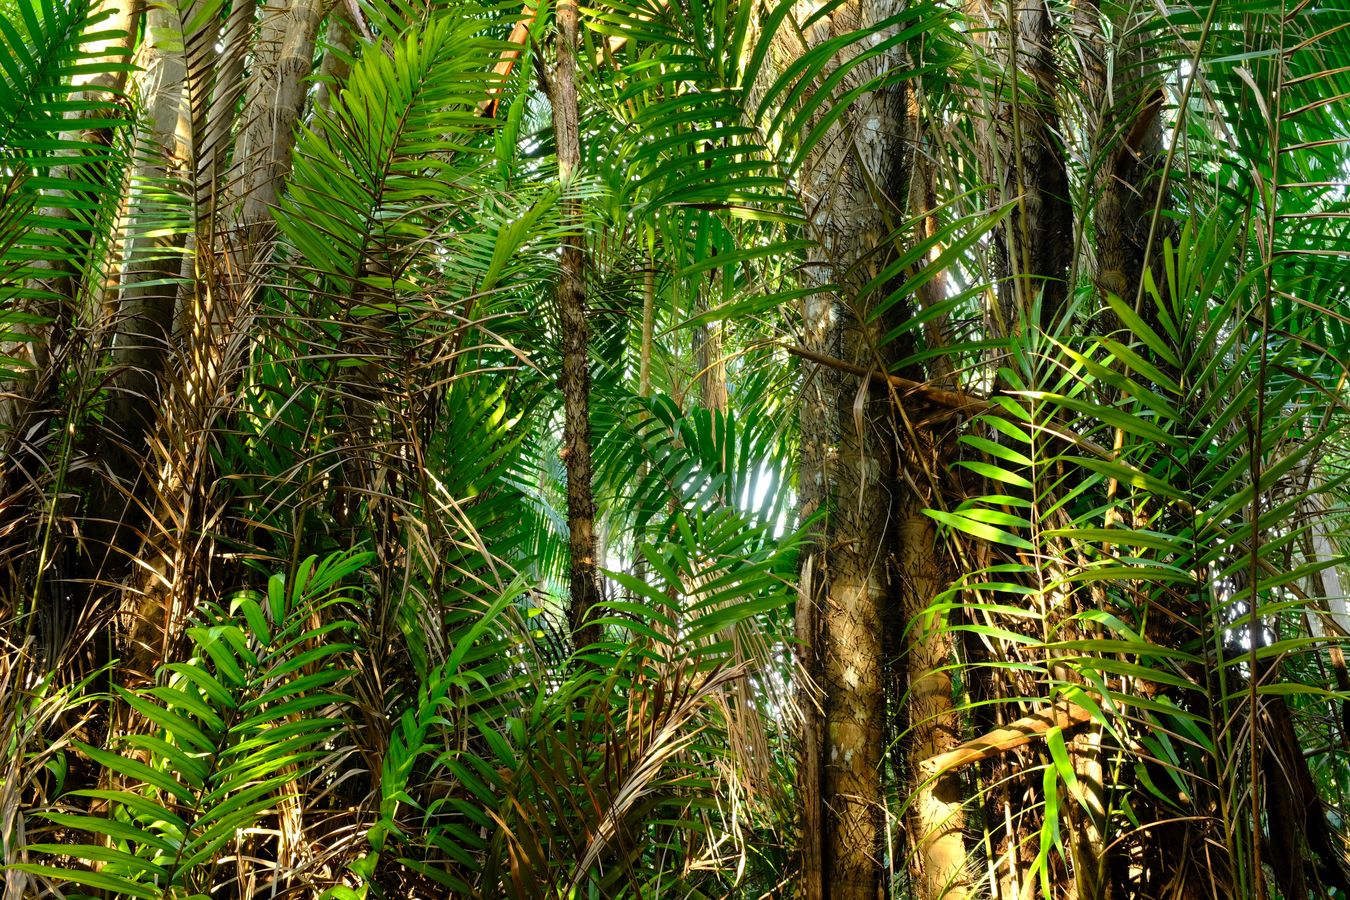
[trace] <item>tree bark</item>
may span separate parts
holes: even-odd
[[[827,855],[828,796],[824,768],[829,745],[822,693],[827,689],[824,671],[825,605],[829,588],[826,552],[831,543],[829,524],[823,521],[814,528],[803,551],[795,625],[802,685],[798,695],[802,718],[801,753],[797,774],[797,790],[802,817],[801,832],[802,875],[798,893],[802,900],[824,900],[828,895],[833,857]],[[824,513],[831,501],[832,449],[837,443],[837,420],[830,415],[832,398],[837,395],[842,378],[838,369],[817,366],[809,369],[804,383],[800,417],[801,444],[798,488],[801,518],[806,521]],[[833,326],[833,303],[829,297],[811,295],[804,299],[802,344],[816,352],[837,358],[838,331]]]
[[[723,346],[723,323],[717,321],[703,323],[695,331],[696,364],[698,368],[699,395],[703,405],[707,409],[725,412],[728,404],[727,377]],[[699,313],[706,312],[706,307],[701,303]]]
[[[180,272],[183,234],[159,234],[160,221],[155,196],[169,179],[181,181],[189,137],[182,126],[190,120],[183,89],[187,71],[181,50],[154,44],[154,35],[171,32],[176,22],[170,12],[159,6],[149,7],[145,32],[150,36],[142,49],[145,60],[140,90],[150,114],[150,126],[138,142],[139,161],[133,173],[128,247],[125,256],[112,357],[115,372],[110,391],[107,420],[111,433],[105,449],[111,474],[127,484],[139,477],[146,435],[154,423],[161,393],[160,384],[166,370],[177,290],[171,281]]]
[[[1003,68],[991,115],[982,127],[986,171],[1000,204],[1014,204],[1012,213],[1000,230],[1001,238],[996,255],[998,274],[1002,280],[994,331],[1010,334],[1039,303],[1040,317],[1033,323],[1049,330],[1061,319],[1068,296],[1067,274],[1074,255],[1073,212],[1063,151],[1059,139],[1060,126],[1056,103],[1053,24],[1045,0],[1013,0],[1005,5],[979,0],[979,12],[991,29],[993,57]]]
[[[902,466],[917,474],[901,481],[899,567],[902,603],[899,611],[909,627],[908,640],[901,644],[904,682],[907,686],[902,722],[906,735],[904,767],[913,801],[907,825],[911,838],[911,869],[922,898],[958,898],[967,896],[973,887],[966,866],[964,798],[960,778],[949,772],[925,772],[920,760],[952,750],[960,741],[959,723],[953,708],[953,686],[947,668],[954,654],[954,641],[941,618],[927,611],[933,599],[950,584],[955,574],[939,542],[935,521],[923,513],[924,507],[941,506],[941,498],[929,494],[936,486],[929,473],[946,473],[954,448],[946,429],[928,428],[912,432]],[[936,240],[936,173],[923,148],[914,153],[909,188],[909,214],[917,221],[915,240]],[[936,307],[947,298],[947,273],[938,271],[918,289],[916,299],[922,311]],[[928,380],[940,386],[933,393],[956,387],[956,375],[948,358],[938,355],[928,365]],[[909,130],[918,149],[926,136],[917,85],[908,99]],[[924,332],[929,348],[948,346],[944,317],[928,320]],[[917,378],[926,373],[911,372]]]
[[[265,256],[260,238],[270,236],[270,209],[274,206],[282,183],[289,172],[299,118],[303,110],[313,60],[316,36],[323,12],[322,0],[268,0],[264,7],[248,85],[239,136],[236,141],[231,180],[238,207],[238,221],[245,230],[246,250],[256,262]]]
[[[149,127],[136,137],[137,162],[131,176],[127,240],[114,323],[111,356],[113,365],[104,424],[94,451],[104,470],[89,487],[85,528],[92,551],[80,576],[102,584],[122,587],[135,568],[130,564],[144,543],[151,492],[146,489],[153,434],[167,395],[165,380],[169,372],[178,276],[182,268],[185,233],[176,229],[163,230],[164,202],[158,198],[168,184],[176,189],[188,187],[187,167],[191,154],[191,115],[188,70],[182,47],[191,41],[181,35],[181,20],[169,9],[153,4],[147,11],[140,94],[149,113]],[[130,589],[122,598],[132,615],[127,640],[128,671],[136,678],[150,678],[165,629],[160,614]]]
[[[1081,60],[1080,81],[1084,99],[1083,128],[1089,162],[1096,189],[1091,192],[1096,272],[1089,273],[1102,293],[1116,295],[1132,306],[1158,331],[1159,306],[1145,289],[1145,271],[1151,271],[1160,302],[1168,302],[1162,243],[1165,225],[1155,214],[1167,196],[1160,192],[1164,157],[1162,137],[1162,80],[1145,47],[1149,38],[1134,31],[1135,23],[1126,15],[1112,23],[1115,43],[1107,45],[1098,0],[1075,0],[1072,25]],[[1105,900],[1141,888],[1111,875],[1119,867],[1113,858],[1127,851],[1109,842],[1101,727],[1094,723],[1067,743],[1082,795],[1068,809],[1074,821],[1071,848],[1079,897]],[[1161,860],[1170,857],[1169,830],[1155,827],[1137,835],[1144,857]],[[1115,315],[1106,310],[1098,320],[1105,332],[1120,329]],[[1165,360],[1157,360],[1164,371],[1172,368]],[[1114,483],[1107,490],[1114,497]]]
[[[600,601],[589,410],[590,378],[588,354],[589,326],[586,310],[585,265],[582,213],[579,200],[571,197],[565,200],[564,214],[569,231],[563,245],[557,294],[562,347],[561,388],[564,406],[564,461],[566,469],[570,560],[570,623],[575,646],[582,648],[600,639],[600,627],[591,621],[593,607]],[[576,75],[577,71],[578,9],[575,0],[561,0],[556,9],[557,37],[557,59],[549,84],[560,180],[565,191],[572,191],[581,159]]]
[[[354,17],[354,0],[340,0],[334,3],[328,17],[324,43],[326,47],[319,69],[314,99],[314,109],[316,113],[330,111],[334,97],[343,89],[350,71],[350,60],[355,50],[359,28],[365,29],[364,21],[358,25]]]
[[[1094,279],[1101,291],[1117,295],[1136,308],[1156,330],[1159,321],[1156,306],[1144,288],[1144,270],[1149,269],[1160,298],[1166,303],[1168,289],[1161,249],[1168,230],[1161,213],[1169,206],[1163,184],[1165,155],[1162,135],[1163,81],[1157,67],[1149,59],[1145,36],[1132,33],[1128,19],[1114,24],[1122,44],[1108,48],[1102,33],[1101,15],[1096,0],[1080,0],[1075,5],[1075,29],[1090,61],[1083,71],[1084,92],[1092,106],[1087,111],[1091,162],[1097,186],[1092,214],[1096,256]],[[1106,62],[1110,61],[1115,83],[1107,83]]]
[[[1054,333],[1063,329],[1070,293],[1069,279],[1076,249],[1073,211],[1066,166],[1056,84],[1055,27],[1045,0],[976,0],[969,11],[987,30],[979,38],[997,69],[989,106],[977,120],[976,130],[980,163],[986,180],[994,186],[992,201],[1011,210],[996,234],[992,268],[998,282],[997,303],[990,311],[988,333],[996,337],[1014,336],[1026,328]],[[986,808],[1003,812],[988,816],[992,833],[991,888],[1000,899],[1019,900],[1034,888],[1031,876],[1036,825],[1027,811],[1030,801],[1040,795],[1039,777],[1026,771],[1013,753],[994,760]],[[996,702],[975,714],[982,729],[1001,726],[1012,707],[1005,699],[1036,688],[1016,683],[1016,674],[984,670],[973,685],[976,695]],[[1057,896],[1075,897],[1076,883],[1053,872]],[[1070,842],[1079,847],[1082,833],[1075,830]],[[1034,490],[1011,489],[1027,500]]]
[[[915,493],[910,493],[898,512],[900,519],[900,565],[904,618],[909,622],[910,636],[904,664],[909,688],[905,708],[908,719],[908,756],[912,805],[908,821],[911,838],[911,868],[923,900],[965,897],[971,892],[971,880],[966,871],[963,797],[960,779],[953,771],[927,771],[920,761],[952,751],[960,742],[957,719],[953,712],[951,678],[947,670],[953,653],[952,640],[938,617],[927,610],[933,598],[951,583],[951,572],[943,565],[934,520],[922,513],[927,504]]]
[[[899,349],[881,341],[894,321],[873,313],[885,289],[864,297],[860,290],[895,257],[889,241],[908,208],[905,89],[897,86],[864,93],[804,164],[799,189],[817,247],[812,270],[838,287],[807,296],[802,303],[802,357],[839,360],[840,365],[808,369],[804,386],[799,492],[804,517],[823,513],[804,558],[796,624],[801,645],[803,735],[799,782],[803,821],[801,897],[837,900],[872,900],[885,894],[883,760],[886,743],[886,622],[927,607],[937,588],[934,534],[921,510],[925,505],[901,470],[914,461],[900,450],[909,440],[897,426],[897,394],[886,374]],[[908,786],[916,813],[909,825],[923,898],[964,897],[962,823],[959,804],[936,792],[952,784],[916,781]],[[945,663],[948,649],[935,629],[920,629],[907,657],[911,679],[926,698],[925,712],[906,749],[917,760],[937,739],[934,729],[950,727],[950,683],[930,670]],[[893,4],[846,3],[813,27],[806,40],[813,43],[854,31],[899,12]],[[850,75],[860,80],[900,61],[889,56]]]

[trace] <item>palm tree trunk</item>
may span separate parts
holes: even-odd
[[[136,404],[138,397],[153,397],[175,408],[163,421],[171,427],[157,439],[161,452],[154,489],[127,493],[126,509],[110,543],[128,553],[139,553],[151,572],[138,587],[130,641],[133,667],[145,674],[162,658],[179,605],[174,600],[189,586],[180,539],[201,499],[195,494],[206,474],[192,434],[229,382],[222,368],[227,344],[239,345],[228,324],[250,300],[254,265],[266,259],[270,245],[270,214],[288,170],[297,124],[304,105],[321,7],[317,1],[274,2],[265,9],[257,41],[253,41],[255,2],[239,0],[224,23],[212,20],[201,33],[183,35],[184,52],[171,59],[176,95],[156,99],[156,135],[161,116],[172,115],[178,138],[171,159],[190,199],[194,224],[190,259],[178,252],[164,261],[158,280],[180,275],[178,287],[147,284],[123,289],[122,312],[131,326],[123,328],[117,339],[143,355],[123,360],[131,390],[124,387],[113,403]],[[200,286],[216,281],[218,258],[216,232],[228,187],[238,188],[238,269],[244,272],[243,284]],[[226,143],[234,130],[236,101],[245,58],[252,58],[229,187],[219,184]],[[160,405],[141,402],[114,421],[136,421],[141,436],[126,435],[112,451],[140,453],[154,416],[142,414]],[[127,527],[142,515],[132,508],[151,509],[162,533]],[[163,383],[172,356],[181,359],[179,391]],[[128,460],[128,477],[139,477],[140,463]],[[136,260],[138,249],[134,240],[128,258]],[[145,340],[129,341],[127,335],[146,335]],[[175,237],[175,252],[183,246],[181,235]]]
[[[580,202],[568,198],[564,215],[571,232],[564,242],[557,293],[562,346],[562,371],[560,380],[564,404],[564,461],[566,466],[570,561],[570,623],[575,645],[582,648],[600,639],[600,627],[590,622],[592,608],[600,601],[589,409],[590,379],[588,355],[589,327],[586,310],[584,241]],[[565,190],[572,190],[581,158],[575,57],[578,38],[578,9],[574,0],[562,0],[557,7],[557,61],[549,84],[560,178]]]
[[[927,504],[916,493],[909,493],[898,512],[900,524],[899,559],[903,597],[901,608],[910,630],[904,670],[908,683],[905,708],[909,734],[907,746],[912,804],[908,822],[911,841],[911,862],[920,896],[926,900],[968,897],[972,886],[966,867],[963,796],[960,779],[954,773],[941,773],[930,779],[917,763],[949,750],[961,742],[952,701],[952,684],[948,668],[953,651],[951,635],[944,631],[942,621],[928,610],[931,600],[951,583],[951,574],[943,564],[934,521],[922,513]],[[928,452],[938,455],[946,451],[939,443]]]
[[[694,330],[694,356],[697,374],[699,396],[704,407],[711,410],[726,412],[728,402],[726,365],[723,348],[724,324],[721,320],[710,321],[704,320]],[[699,285],[695,309],[696,316],[705,316],[709,309],[706,291],[710,294],[717,288],[717,273],[714,269],[704,285]]]
[[[150,499],[146,478],[153,430],[167,396],[164,381],[170,365],[172,335],[185,235],[181,230],[164,228],[166,206],[163,194],[183,186],[189,155],[191,114],[184,51],[171,40],[164,45],[154,43],[156,35],[173,35],[181,23],[175,12],[163,6],[150,6],[146,19],[147,42],[141,47],[146,59],[139,92],[149,113],[148,129],[136,140],[137,163],[132,173],[128,233],[112,346],[113,375],[98,453],[106,468],[106,478],[93,483],[87,503],[93,519],[85,528],[97,536],[87,578],[117,584],[133,571],[130,561],[141,549]],[[162,615],[148,594],[137,598],[132,590],[125,599],[134,611],[128,639],[128,670],[136,678],[150,678],[164,635]]]
[[[1144,291],[1144,271],[1147,266],[1162,297],[1166,296],[1167,286],[1161,249],[1167,229],[1161,214],[1168,207],[1163,183],[1165,156],[1162,131],[1163,84],[1160,70],[1150,61],[1145,35],[1130,34],[1128,21],[1115,22],[1115,31],[1124,33],[1123,46],[1108,48],[1102,34],[1101,15],[1095,0],[1081,0],[1075,6],[1075,26],[1090,62],[1083,70],[1084,93],[1092,107],[1088,109],[1092,159],[1097,187],[1093,215],[1097,269],[1094,279],[1101,290],[1115,294],[1136,307],[1148,322],[1157,326],[1157,313]],[[1111,61],[1115,84],[1108,87],[1105,62]]]
[[[323,14],[322,0],[269,0],[264,7],[246,95],[239,136],[236,143],[231,184],[237,189],[238,219],[250,244],[269,235],[270,211],[275,204],[282,182],[290,170],[290,160],[312,70],[316,34]],[[254,261],[264,258],[263,247],[246,245],[245,253]]]
[[[859,291],[892,259],[891,234],[908,207],[905,90],[893,87],[864,94],[832,134],[818,145],[801,172],[802,201],[820,251],[815,258],[822,281],[834,280],[841,291],[812,294],[802,302],[804,350],[842,361],[842,366],[808,372],[801,414],[802,454],[799,482],[803,516],[825,512],[804,557],[797,623],[802,648],[804,732],[798,789],[803,807],[802,897],[873,899],[885,892],[882,768],[886,738],[884,625],[898,609],[908,616],[926,608],[940,585],[933,528],[921,511],[926,504],[900,469],[913,461],[899,452],[910,440],[897,425],[894,401],[883,380],[852,375],[849,369],[888,370],[898,351],[881,340],[894,322],[872,312],[884,291],[865,297]],[[923,900],[964,897],[962,821],[954,780],[909,785],[915,812],[909,823]],[[912,695],[925,698],[906,750],[914,760],[942,743],[942,730],[950,727],[950,682],[932,672],[944,663],[950,650],[937,628],[919,628],[906,651]],[[898,13],[892,4],[876,8],[850,3],[836,9],[825,27],[813,29],[824,40]]]
[[[113,432],[109,451],[121,461],[111,466],[113,475],[129,482],[138,476],[146,433],[152,427],[160,395],[160,382],[166,368],[177,290],[170,282],[180,270],[182,234],[163,234],[162,203],[158,195],[169,181],[180,179],[182,164],[187,154],[182,124],[187,120],[184,92],[186,66],[180,49],[160,46],[149,41],[141,48],[145,59],[140,91],[149,114],[149,127],[137,144],[138,162],[132,176],[132,195],[129,231],[112,356],[115,370],[107,417]],[[146,32],[151,35],[171,33],[176,20],[168,10],[152,5],[147,14]]]
[[[986,180],[994,186],[993,202],[1012,207],[1009,216],[997,232],[993,269],[999,285],[989,331],[996,336],[1014,335],[1026,328],[1055,332],[1063,325],[1069,297],[1068,279],[1075,252],[1074,216],[1061,137],[1054,57],[1056,34],[1048,6],[1038,0],[977,0],[970,12],[989,29],[981,37],[999,72],[989,106],[976,125],[982,167]],[[1019,770],[1011,759],[1001,758],[995,762],[989,821],[997,846],[991,848],[995,897],[1014,900],[1033,890],[1034,828],[1024,800],[1037,794],[1036,778]],[[984,675],[975,690],[988,700],[1021,695],[1032,686],[995,682],[1000,675]],[[1058,896],[1075,897],[1076,884],[1057,870],[1051,874]],[[980,722],[983,730],[1005,724],[997,720]]]
[[[1041,0],[1011,0],[1005,5],[989,0],[979,0],[978,12],[992,29],[993,54],[1003,71],[991,113],[981,126],[986,169],[1000,204],[1013,204],[1013,211],[1003,228],[998,253],[999,275],[1007,278],[1000,288],[995,330],[1006,334],[1039,304],[1039,326],[1049,328],[1059,321],[1068,296],[1066,277],[1074,254],[1073,212],[1063,151],[1060,145],[1053,54],[1055,34],[1048,6]]]
[[[723,324],[719,322],[708,322],[696,329],[696,356],[699,373],[699,394],[705,408],[726,412],[728,401],[726,368],[723,346]]]
[[[965,813],[960,780],[947,772],[929,780],[919,763],[960,744],[959,724],[953,705],[953,686],[947,668],[955,650],[953,636],[928,609],[933,599],[951,583],[954,575],[939,541],[934,520],[922,513],[926,507],[941,506],[941,498],[931,495],[954,455],[950,439],[940,439],[931,429],[915,432],[901,465],[914,475],[903,481],[899,515],[900,622],[892,622],[893,640],[904,663],[902,675],[907,689],[899,732],[908,734],[902,771],[909,775],[905,784],[913,800],[907,824],[911,840],[911,863],[922,898],[960,898],[968,895],[973,887],[966,868]],[[915,240],[933,240],[937,237],[935,170],[923,150],[913,153],[908,213],[917,221]],[[916,298],[921,310],[930,310],[947,299],[947,273],[938,271],[919,288]],[[958,388],[950,360],[940,355],[928,365],[928,381],[946,389]],[[908,99],[909,130],[917,147],[924,143],[924,124],[916,86]],[[947,347],[946,321],[939,316],[926,322],[925,335],[929,348]],[[916,371],[906,373],[921,380],[925,373]]]
[[[826,552],[831,544],[829,525],[822,521],[813,531],[803,553],[795,629],[800,644],[798,659],[802,684],[799,701],[802,718],[801,755],[798,765],[798,801],[802,811],[801,834],[802,874],[799,890],[800,900],[825,900],[831,880],[832,857],[827,854],[827,818],[830,810],[824,768],[828,748],[825,712],[823,708],[825,641],[825,609],[829,588]],[[837,445],[837,420],[830,412],[842,378],[836,369],[819,367],[809,372],[804,383],[800,417],[801,451],[799,466],[800,518],[808,521],[825,512],[831,501],[831,448]],[[825,295],[811,295],[804,299],[802,344],[811,351],[838,358],[838,332],[833,323],[833,300]]]
[[[315,113],[331,110],[333,99],[345,84],[350,68],[350,60],[355,49],[358,33],[358,25],[354,19],[353,2],[343,1],[334,3],[328,17],[324,41],[326,47],[319,69],[314,100]],[[359,27],[364,28],[364,22]]]

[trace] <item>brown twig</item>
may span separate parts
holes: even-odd
[[[832,368],[885,383],[948,409],[973,414],[997,409],[986,399],[960,392],[934,387],[925,383],[857,365],[794,345],[783,344],[784,350],[801,358]]]
[[[1057,703],[1015,721],[1007,726],[995,729],[982,736],[963,743],[952,750],[924,760],[920,765],[924,778],[935,778],[946,772],[995,756],[1024,745],[1043,736],[1054,726],[1066,732],[1092,721],[1090,711],[1073,703]]]

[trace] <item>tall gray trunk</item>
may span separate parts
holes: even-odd
[[[313,60],[317,31],[324,11],[321,0],[268,0],[263,8],[235,151],[230,184],[237,206],[238,222],[244,227],[245,255],[251,262],[265,258],[265,239],[270,236],[270,209],[275,205],[283,180],[289,174],[298,121],[303,111]]]

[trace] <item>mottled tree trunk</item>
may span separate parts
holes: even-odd
[[[155,196],[169,180],[181,181],[187,151],[186,123],[190,121],[184,91],[186,68],[181,49],[154,43],[154,35],[172,33],[176,21],[163,7],[152,6],[147,13],[146,32],[151,36],[142,47],[143,70],[139,91],[148,112],[148,126],[138,140],[138,163],[132,175],[131,209],[112,355],[114,367],[107,416],[110,433],[108,456],[118,461],[109,467],[114,476],[128,482],[138,477],[147,432],[153,425],[161,394],[160,383],[166,370],[177,289],[171,282],[181,268],[182,234],[162,234],[162,213]]]
[[[936,504],[911,491],[899,506],[899,561],[903,615],[910,625],[905,662],[908,690],[905,696],[905,713],[908,720],[908,755],[912,804],[908,822],[911,840],[911,866],[922,900],[952,900],[968,896],[972,887],[966,864],[962,785],[956,773],[942,773],[930,779],[917,764],[959,745],[958,724],[953,710],[951,678],[948,671],[953,651],[951,636],[943,630],[943,621],[928,610],[933,598],[951,583],[952,571],[944,564],[934,520],[922,513],[925,507]],[[935,462],[948,451],[940,442],[924,448],[930,455],[928,460],[909,458],[916,467]]]
[[[316,36],[323,12],[322,0],[268,0],[263,8],[235,151],[230,182],[238,208],[237,216],[247,241],[258,242],[270,235],[270,209],[275,205],[282,183],[290,171],[291,155],[295,144],[296,128],[303,110],[313,61]],[[245,248],[245,254],[253,261],[261,261],[265,255],[262,244]]]
[[[150,6],[146,16],[147,42],[141,46],[145,66],[138,90],[148,114],[147,126],[137,138],[137,163],[132,173],[127,242],[113,327],[112,369],[104,428],[96,451],[105,469],[89,491],[87,531],[97,536],[85,576],[111,584],[122,584],[135,570],[130,561],[142,548],[153,497],[149,490],[153,434],[167,396],[165,380],[170,368],[172,334],[185,237],[181,231],[163,229],[164,204],[159,198],[166,185],[185,186],[191,147],[190,91],[179,18],[163,6]],[[127,651],[128,671],[141,678],[152,677],[164,634],[163,612],[145,594],[132,589],[126,598],[131,614]]]
[[[1161,298],[1166,298],[1167,281],[1164,275],[1162,244],[1168,233],[1163,215],[1169,205],[1163,181],[1165,157],[1162,130],[1163,84],[1160,71],[1149,59],[1145,35],[1130,33],[1128,20],[1114,23],[1120,45],[1108,48],[1102,32],[1101,14],[1095,0],[1079,0],[1074,9],[1074,28],[1087,60],[1082,73],[1083,90],[1090,105],[1086,112],[1090,160],[1096,187],[1092,212],[1096,261],[1095,281],[1101,290],[1117,295],[1136,308],[1148,322],[1157,323],[1157,311],[1144,286],[1144,270],[1150,269]],[[1113,79],[1107,79],[1108,62]]]
[[[698,372],[699,395],[704,408],[725,412],[728,401],[726,368],[723,346],[723,324],[719,321],[704,323],[695,329],[695,355]],[[701,306],[699,313],[706,312],[706,307]]]
[[[997,303],[990,311],[990,336],[1011,336],[1026,328],[1056,332],[1064,326],[1075,247],[1074,215],[1063,148],[1054,50],[1057,34],[1045,0],[975,0],[967,9],[986,30],[979,38],[995,67],[988,107],[975,121],[981,172],[994,189],[992,200],[1010,211],[995,235],[993,274],[998,282]],[[1027,812],[1040,798],[1040,778],[1025,772],[1016,756],[1009,754],[995,760],[986,809],[992,838],[991,888],[1000,900],[1020,900],[1036,887],[1029,871],[1035,856],[1035,826]],[[976,686],[976,693],[991,701],[1021,695],[1041,687],[1014,683],[1017,676],[986,669]],[[977,713],[982,731],[1005,724],[1001,703],[993,707],[994,721],[987,721],[988,713]],[[1076,884],[1055,874],[1057,896],[1075,897]]]
[[[271,255],[271,212],[289,170],[297,123],[303,111],[322,6],[318,0],[278,0],[266,6],[255,38],[256,0],[237,0],[226,20],[205,22],[200,33],[182,35],[186,54],[178,57],[179,96],[174,102],[179,130],[174,165],[192,204],[194,226],[188,258],[178,254],[160,277],[180,276],[176,286],[123,287],[122,313],[133,327],[120,329],[118,341],[147,333],[145,364],[129,363],[124,371],[141,381],[120,394],[124,403],[151,396],[157,403],[140,402],[138,409],[152,411],[141,427],[140,443],[124,440],[117,449],[144,453],[145,430],[153,426],[154,410],[163,405],[163,432],[154,437],[154,488],[132,491],[113,543],[140,556],[144,573],[131,588],[135,606],[130,640],[133,665],[145,674],[163,657],[190,588],[181,578],[191,551],[183,542],[199,516],[209,514],[202,501],[209,456],[197,441],[231,378],[226,358],[243,351],[238,328],[247,318],[258,276],[255,269]],[[152,511],[153,529],[127,528],[137,514],[132,508]],[[232,234],[233,259],[226,264],[223,234]],[[234,155],[226,172],[225,149],[234,140]],[[246,62],[249,68],[246,85],[242,80]],[[228,271],[242,278],[218,277]],[[174,383],[165,381],[172,367]]]
[[[824,511],[803,561],[797,624],[806,681],[802,693],[804,728],[798,792],[803,806],[801,897],[872,900],[885,895],[883,759],[886,742],[886,622],[925,609],[938,589],[935,534],[921,511],[925,504],[901,469],[914,461],[899,450],[910,440],[897,425],[896,400],[883,383],[830,366],[807,371],[801,417],[802,447],[799,488],[804,516]],[[892,235],[908,208],[905,89],[893,86],[864,94],[806,161],[800,182],[801,197],[818,247],[813,271],[839,287],[808,296],[802,303],[804,350],[870,371],[888,368],[898,354],[881,340],[895,320],[873,314],[885,290],[864,296],[860,290],[893,259]],[[916,781],[907,785],[915,811],[908,824],[924,899],[966,895],[960,802],[938,793],[954,784]],[[925,698],[924,714],[906,739],[907,753],[916,761],[950,724],[950,682],[931,670],[945,663],[949,649],[936,628],[917,628],[906,658],[910,681]],[[899,5],[847,3],[816,23],[805,38],[813,44],[895,15]],[[864,65],[850,77],[862,80],[877,71]],[[871,64],[894,67],[899,60],[888,56]]]
[[[364,29],[364,23],[359,24],[355,21],[354,0],[337,0],[329,14],[324,39],[325,48],[316,81],[317,85],[314,98],[315,113],[330,111],[334,99],[345,85],[350,69],[350,60],[355,51],[359,29]]]
[[[986,174],[995,189],[998,204],[1012,204],[1012,212],[1002,226],[996,255],[1001,282],[994,331],[1009,334],[1039,305],[1039,320],[1027,320],[1048,330],[1060,321],[1068,296],[1067,274],[1074,255],[1073,213],[1056,104],[1054,48],[1055,32],[1046,0],[1012,0],[1008,3],[979,0],[977,13],[991,30],[985,36],[1001,69],[989,119],[980,125]]]
[[[571,231],[564,243],[557,292],[562,349],[562,369],[560,381],[564,405],[564,462],[566,467],[570,562],[570,623],[576,647],[583,647],[600,639],[600,628],[591,621],[593,607],[600,601],[589,409],[590,379],[588,354],[589,330],[586,308],[584,234],[579,200],[566,199],[566,220]],[[566,192],[572,190],[581,158],[576,74],[577,70],[578,12],[575,0],[561,0],[556,11],[558,56],[549,86],[560,179]]]
[[[803,683],[798,696],[802,719],[801,754],[797,774],[797,791],[801,814],[802,875],[798,891],[802,900],[824,900],[828,895],[833,859],[827,853],[827,823],[830,817],[824,761],[829,747],[824,699],[827,688],[824,670],[826,622],[824,604],[828,602],[829,573],[826,553],[831,541],[829,523],[821,520],[812,531],[802,556],[795,631],[800,644],[798,660]],[[817,367],[808,371],[804,384],[800,418],[801,449],[798,490],[802,520],[809,520],[825,512],[832,500],[833,449],[837,444],[838,421],[831,405],[842,379],[836,369]],[[811,351],[838,357],[838,333],[834,326],[833,299],[822,295],[809,295],[803,302],[802,344]]]

